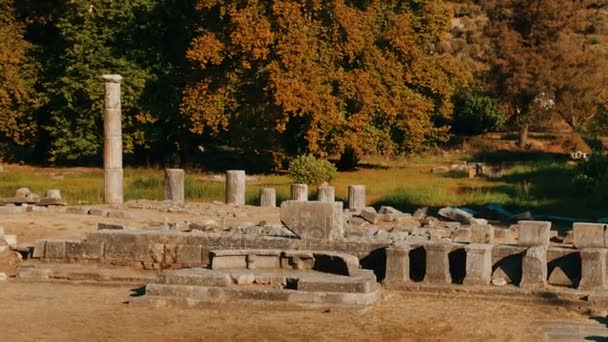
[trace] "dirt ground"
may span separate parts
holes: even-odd
[[[401,292],[385,291],[382,302],[365,313],[321,312],[260,311],[253,308],[241,308],[185,309],[164,307],[160,308],[125,304],[132,290],[128,287],[118,287],[41,283],[26,283],[11,280],[0,284],[0,335],[13,341],[211,341],[232,340],[314,341],[335,340],[364,341],[394,340],[417,341],[531,341],[544,339],[542,333],[533,321],[551,319],[584,321],[586,317],[565,308],[546,304],[515,302],[498,302],[493,300],[462,297],[449,298]]]
[[[192,341],[250,340],[307,341],[339,340],[360,341],[396,340],[417,341],[524,341],[543,340],[542,332],[533,322],[537,320],[558,320],[587,321],[587,317],[571,309],[560,306],[535,302],[512,301],[462,296],[443,296],[391,291],[384,291],[382,302],[364,313],[304,311],[260,311],[256,308],[242,307],[210,308],[206,309],[158,308],[125,304],[134,289],[127,286],[118,287],[52,283],[29,283],[11,279],[0,282],[0,341]],[[48,212],[2,215],[0,225],[4,226],[7,234],[17,234],[18,242],[29,242],[44,238],[82,238],[85,232],[95,230],[98,222],[125,223],[140,227],[155,221],[202,220],[202,216],[189,213],[160,213],[154,210],[133,210],[136,218],[128,220],[81,215],[67,215],[53,210]],[[277,219],[276,212],[263,212],[251,208],[246,210],[246,215],[236,218],[227,215],[226,220],[255,222],[262,217]]]

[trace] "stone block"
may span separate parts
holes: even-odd
[[[308,251],[286,251],[282,253],[280,261],[281,265],[281,268],[301,270],[312,270],[315,264],[315,259],[313,253]]]
[[[199,266],[203,264],[202,259],[202,245],[176,245],[176,262],[181,265],[194,266]]]
[[[277,269],[281,268],[280,259],[280,255],[265,255],[247,254],[247,267],[250,269]]]
[[[286,227],[300,238],[306,240],[338,240],[343,239],[344,235],[342,212],[342,202],[334,202],[334,203],[314,201],[290,201],[282,202],[280,209],[280,218],[282,222]]]
[[[470,230],[471,228],[471,238],[470,243],[490,244],[494,244],[494,229],[491,225],[483,224],[472,224]]]
[[[443,217],[459,222],[467,224],[474,218],[472,214],[462,209],[458,208],[448,207],[443,208],[439,209],[438,213]]]
[[[520,287],[527,288],[532,288],[545,287],[547,283],[547,246],[535,246],[527,249],[522,258],[522,275]]]
[[[61,259],[65,259],[66,258],[66,254],[65,241],[63,240],[48,240],[46,241],[45,252],[45,258]]]
[[[590,248],[606,248],[604,239],[606,228],[605,224],[593,223],[573,223],[573,243],[575,247],[579,249]]]
[[[45,254],[45,252],[46,240],[37,240],[34,245],[34,249],[32,253],[32,258],[44,258]]]
[[[380,216],[373,207],[365,207],[365,208],[361,210],[360,216],[367,221],[373,224],[377,224],[380,218]]]
[[[551,222],[543,221],[519,221],[518,224],[519,228],[519,232],[518,245],[521,246],[531,247],[536,246],[548,246],[550,241],[550,236]]]
[[[398,283],[409,282],[410,278],[409,263],[410,263],[409,254],[411,247],[406,244],[400,244],[398,245],[389,246],[386,250],[386,260],[385,281]]]
[[[66,258],[70,259],[74,259],[97,260],[103,258],[103,243],[96,243],[90,242],[86,241],[65,241],[65,248]]]
[[[247,255],[236,255],[218,256],[211,252],[211,270],[226,269],[247,269]]]
[[[452,243],[438,242],[436,243],[430,243],[425,245],[424,248],[426,252],[426,272],[424,280],[426,282],[434,284],[450,284],[452,281],[450,273],[449,253],[452,251]]]
[[[587,248],[580,251],[581,262],[581,278],[578,289],[582,290],[589,290],[604,289],[608,286],[607,273],[607,259],[608,249],[592,248]]]
[[[66,213],[68,214],[72,214],[87,215],[90,209],[91,208],[85,207],[81,207],[77,206],[79,207],[67,207],[66,209]]]
[[[91,208],[88,212],[89,215],[98,216],[104,216],[102,217],[108,216],[109,212],[111,212],[107,209],[103,208]]]
[[[471,228],[466,227],[462,227],[458,229],[457,229],[452,232],[450,237],[453,241],[458,242],[470,242],[471,240],[472,233]]]
[[[466,255],[466,275],[463,283],[466,285],[489,285],[492,278],[492,250],[495,245],[489,244],[470,244],[465,247]]]

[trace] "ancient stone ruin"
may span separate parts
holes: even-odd
[[[19,189],[13,198],[3,200],[8,205],[0,207],[0,213],[11,213],[28,210],[53,210],[66,215],[92,215],[123,220],[124,224],[99,224],[98,228],[79,239],[49,239],[30,244],[18,244],[12,236],[4,235],[1,244],[8,246],[23,258],[15,276],[22,281],[61,281],[107,283],[129,283],[141,286],[143,295],[130,299],[135,304],[203,306],[217,304],[256,304],[270,307],[359,310],[367,308],[380,300],[380,284],[386,288],[410,291],[445,291],[524,296],[554,296],[563,300],[585,302],[608,302],[608,228],[603,223],[575,223],[570,231],[558,233],[548,221],[520,220],[507,226],[492,226],[488,221],[460,208],[443,208],[438,213],[446,219],[431,217],[424,207],[409,215],[389,206],[374,208],[367,205],[364,185],[350,185],[347,204],[335,200],[335,189],[326,183],[319,188],[317,200],[309,200],[308,187],[304,184],[293,184],[290,200],[277,204],[276,191],[271,188],[260,189],[260,207],[245,205],[246,175],[242,170],[228,170],[225,177],[225,203],[189,203],[184,200],[184,170],[170,169],[165,171],[165,201],[131,201],[122,203],[122,158],[120,147],[120,102],[116,94],[120,88],[120,76],[106,76],[106,138],[104,198],[107,204],[102,206],[64,206],[59,191],[50,190],[43,199],[26,189]],[[141,209],[163,212],[180,212],[214,218],[201,221],[151,223],[147,226],[133,227],[130,223]],[[258,223],[247,222],[248,212],[262,210],[268,217]],[[227,216],[232,218],[231,223],[217,222]]]

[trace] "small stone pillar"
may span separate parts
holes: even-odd
[[[308,188],[307,184],[291,184],[291,200],[302,201],[308,201]]]
[[[366,208],[366,190],[365,185],[349,185],[348,189],[349,191],[348,195],[349,209],[352,210],[360,210]]]
[[[165,189],[165,200],[183,203],[185,199],[184,182],[185,175],[183,169],[165,169],[165,177],[164,181]]]
[[[123,174],[122,151],[121,103],[120,94],[120,90],[122,77],[119,75],[103,75],[105,88],[104,119],[104,203],[109,204],[118,204],[123,203]]]
[[[452,244],[448,242],[438,242],[436,243],[430,243],[425,245],[424,248],[426,252],[426,272],[424,281],[433,284],[451,284],[452,281],[450,273],[449,254],[452,249]]]
[[[262,188],[260,191],[260,206],[263,207],[276,207],[276,192],[274,188]]]
[[[607,257],[608,249],[600,248],[586,248],[581,250],[580,254],[581,260],[581,279],[578,288],[581,290],[586,290],[605,289],[608,287],[607,262]]]
[[[541,288],[546,286],[548,274],[547,259],[547,246],[537,246],[535,247],[531,247],[526,250],[522,259],[522,275],[520,285],[523,288]]]
[[[386,264],[385,277],[384,281],[389,284],[393,284],[397,285],[400,283],[405,283],[410,281],[410,264],[409,253],[411,249],[411,246],[406,244],[400,244],[387,247],[386,252]]]
[[[62,198],[61,191],[58,189],[49,189],[46,194],[46,196],[47,198],[60,201]]]
[[[478,244],[475,243],[465,246],[466,256],[466,275],[463,282],[464,285],[489,285],[492,277],[492,252],[494,245],[490,244]]]
[[[319,202],[335,202],[335,189],[333,186],[327,185],[323,185],[318,188],[318,195],[317,197]]]
[[[241,170],[228,170],[226,173],[225,197],[225,201],[227,204],[244,205],[245,203],[245,188],[246,190],[245,180],[246,178],[245,171]]]

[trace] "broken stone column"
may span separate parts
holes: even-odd
[[[308,188],[307,184],[291,184],[291,200],[302,201],[307,201],[308,199]]]
[[[580,251],[581,262],[581,278],[578,289],[582,290],[587,290],[604,289],[608,287],[607,262],[607,257],[608,249],[600,248],[587,248]]]
[[[120,89],[122,77],[119,75],[103,75],[105,90],[104,123],[104,203],[109,204],[118,204],[123,203],[123,182],[122,147],[121,110]]]
[[[60,201],[61,199],[62,201],[61,191],[58,189],[49,189],[46,194],[46,198]]]
[[[318,188],[318,195],[317,197],[319,202],[335,202],[335,189],[333,186],[327,185],[323,185]]]
[[[366,207],[366,190],[365,185],[349,185],[348,190],[349,190],[348,197],[349,205],[349,209],[354,210],[360,210]]]
[[[604,237],[606,233],[606,225],[599,223],[573,223],[573,242],[574,246],[578,249],[593,248],[606,248]]]
[[[463,284],[468,285],[489,285],[492,277],[492,252],[494,245],[490,244],[470,244],[465,247],[466,255],[466,275]]]
[[[227,204],[244,205],[245,203],[245,188],[246,190],[245,180],[246,178],[245,171],[241,170],[227,170],[226,173],[225,197],[225,201]]]
[[[276,192],[274,188],[262,188],[260,191],[260,206],[263,207],[276,207]]]
[[[448,242],[439,242],[435,243],[430,243],[425,245],[424,248],[426,252],[426,272],[424,280],[426,282],[434,284],[451,284],[452,281],[450,273],[449,254],[452,249],[452,244]]]
[[[183,203],[185,199],[184,183],[185,175],[183,169],[165,169],[164,189],[165,195],[165,200]]]
[[[520,284],[520,287],[525,288],[532,288],[545,287],[547,283],[548,272],[547,267],[547,246],[535,246],[527,249],[522,259],[522,276]]]
[[[410,264],[409,253],[412,247],[404,243],[387,247],[386,252],[386,259],[385,282],[398,284],[398,283],[410,282],[410,277],[409,262]]]

